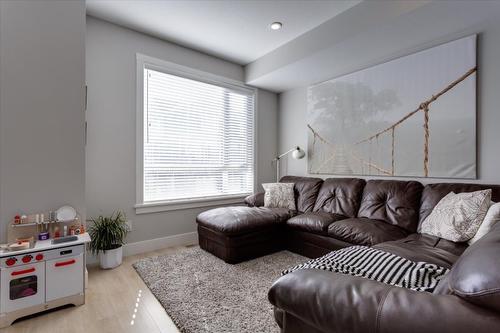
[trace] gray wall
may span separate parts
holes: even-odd
[[[243,68],[237,65],[91,17],[87,17],[86,56],[87,65],[88,103],[87,119],[88,125],[88,137],[86,155],[86,198],[88,215],[108,214],[118,209],[124,210],[133,225],[133,230],[128,237],[128,242],[134,242],[196,231],[195,216],[208,208],[188,209],[157,213],[136,215],[134,210],[136,189],[135,130],[136,108],[136,52],[243,82]],[[273,179],[273,169],[270,163],[277,151],[277,95],[259,90],[258,95],[257,177],[259,184]]]
[[[58,1],[0,1],[0,242],[5,241],[7,224],[18,212],[33,213],[55,209],[64,204],[72,204],[85,218],[84,189],[85,182],[84,123],[85,47],[85,1],[64,2]]]
[[[498,16],[444,37],[442,35],[444,31],[434,30],[434,38],[444,42],[475,33],[479,33],[478,46],[478,132],[478,180],[471,182],[492,183],[500,184],[500,174],[499,170],[500,158],[498,146],[500,139],[500,113],[499,109],[500,103],[499,89],[500,85],[500,14]],[[280,94],[279,131],[279,149],[283,151],[295,145],[307,147],[306,115],[307,105],[307,87],[301,87]],[[283,163],[282,174],[301,175],[307,175],[307,158],[300,160],[293,160],[289,157]],[[367,40],[358,35],[356,47],[360,50],[360,57],[365,57],[376,44],[377,40]],[[331,66],[323,70],[334,73],[344,72],[348,69]],[[443,181],[458,181],[447,179],[418,179],[425,183]],[[399,50],[400,54],[410,53],[420,49],[416,46],[410,50]],[[379,62],[390,61],[393,57],[389,54]],[[404,22],[399,22],[399,31],[405,31]],[[431,44],[435,40],[431,38],[426,42]],[[365,44],[370,46],[370,49],[364,49]],[[377,49],[374,53],[380,54],[381,50]],[[420,20],[421,24],[425,24],[425,20]],[[418,35],[418,31],[413,31],[414,34]],[[351,55],[356,59],[356,53]],[[439,139],[435,135],[433,139]],[[320,175],[324,178],[329,176]]]

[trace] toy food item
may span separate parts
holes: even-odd
[[[28,242],[24,242],[20,241],[9,245],[9,249],[13,251],[27,249],[30,247],[30,243]]]

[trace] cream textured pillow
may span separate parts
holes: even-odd
[[[421,232],[432,235],[455,242],[464,242],[469,240],[474,237],[484,219],[490,205],[491,197],[491,189],[473,192],[456,194],[451,192],[439,201],[429,216],[422,222]]]
[[[483,221],[474,237],[468,241],[468,244],[471,245],[485,235],[490,231],[494,224],[500,221],[500,203],[493,203],[488,210],[486,215]]]
[[[273,208],[286,208],[292,210],[296,210],[295,200],[294,193],[294,183],[266,183],[262,185],[265,191],[264,200],[264,207]]]

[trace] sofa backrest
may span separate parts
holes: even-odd
[[[500,202],[500,185],[467,184],[459,183],[435,183],[426,185],[423,190],[421,199],[420,208],[419,227],[424,220],[428,216],[439,201],[450,192],[460,193],[465,192],[472,192],[487,189],[492,189],[492,201],[496,202]]]
[[[416,181],[376,180],[366,181],[360,178],[329,178],[324,181],[320,178],[291,176],[283,176],[279,182],[295,183],[294,187],[297,210],[301,212],[321,211],[353,217],[358,216],[381,220],[391,224],[399,226],[411,232],[416,232],[419,227],[435,206],[445,195],[452,191],[456,193],[477,191],[487,189],[492,189],[492,201],[500,202],[500,185],[452,183],[435,183],[424,186]],[[358,197],[360,201],[356,203],[354,198]],[[363,196],[358,196],[361,190]],[[347,196],[350,200],[344,200]]]
[[[451,293],[456,295],[469,302],[500,312],[500,224],[498,223],[493,226],[490,232],[469,247],[456,262],[449,273],[448,286]]]
[[[419,207],[423,186],[420,182],[412,181],[378,180],[369,180],[364,189],[358,216],[373,219],[380,220],[390,224],[398,226],[410,232],[415,232],[417,228],[419,216]]]
[[[365,180],[357,178],[331,178],[324,181],[321,187],[313,210],[316,212],[325,212],[342,215],[348,217],[356,217],[358,212],[364,187],[366,183]]]
[[[319,190],[324,180],[319,178],[305,177],[289,176],[285,176],[280,179],[280,182],[287,183],[295,183],[294,188],[296,204],[297,211],[302,212],[309,212],[313,210]]]

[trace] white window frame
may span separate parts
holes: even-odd
[[[136,201],[135,210],[136,214],[144,214],[175,210],[233,204],[241,204],[244,197],[252,193],[244,194],[201,198],[185,199],[160,201],[149,203],[144,203],[144,73],[144,69],[147,68],[165,73],[233,89],[246,91],[252,93],[254,97],[254,113],[253,152],[253,174],[254,192],[257,187],[257,166],[258,164],[256,150],[258,138],[257,135],[257,113],[258,108],[257,89],[246,85],[242,82],[230,79],[206,72],[148,56],[137,52],[136,57],[136,175]]]

